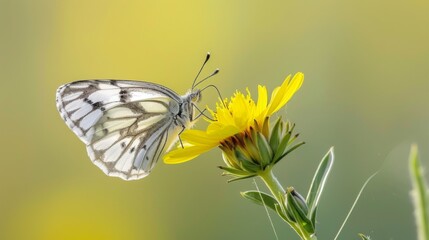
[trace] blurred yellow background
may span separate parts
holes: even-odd
[[[264,209],[240,197],[239,192],[256,188],[251,180],[227,184],[217,166],[222,164],[219,151],[215,150],[188,163],[179,165],[166,165],[160,162],[151,175],[143,180],[128,182],[106,176],[90,162],[83,144],[63,123],[55,107],[55,91],[58,86],[75,80],[96,78],[139,79],[163,84],[183,94],[188,89],[208,50],[213,55],[202,76],[207,75],[218,66],[221,74],[210,80],[226,96],[249,87],[254,94],[258,84],[267,85],[270,90],[281,83],[286,75],[300,71],[304,72],[306,78],[303,86],[282,114],[297,124],[297,130],[306,144],[278,165],[275,171],[285,186],[294,186],[301,194],[306,192],[318,163],[330,146],[335,146],[336,161],[320,204],[317,229],[320,239],[333,239],[364,180],[375,171],[381,170],[364,192],[340,239],[358,239],[357,233],[362,232],[370,235],[375,239],[415,239],[413,211],[409,195],[410,186],[407,165],[409,146],[413,141],[419,144],[424,166],[428,167],[429,153],[429,2],[420,0],[400,1],[344,1],[336,0],[314,1],[191,1],[37,0],[0,0],[1,141],[0,210],[0,239],[160,239],[275,239]],[[297,239],[292,230],[272,214],[280,239]],[[214,105],[215,92],[207,89],[201,106]],[[204,127],[201,121],[196,128]]]

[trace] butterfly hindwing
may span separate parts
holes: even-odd
[[[149,174],[154,165],[169,144],[177,138],[177,135],[171,134],[176,128],[173,122],[173,117],[168,110],[167,98],[163,99],[158,98],[153,100],[146,100],[139,102],[126,103],[113,108],[105,112],[105,114],[94,127],[95,132],[91,141],[87,146],[87,150],[91,160],[107,174],[111,176],[118,176],[125,179],[130,179],[141,178]],[[147,111],[144,107],[145,105],[149,110],[151,105],[158,106],[157,111],[151,112]],[[175,104],[174,101],[168,104]]]

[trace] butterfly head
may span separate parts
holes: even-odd
[[[201,90],[197,89],[192,91],[189,93],[189,96],[192,102],[196,102],[195,103],[200,101],[202,96],[201,95]]]

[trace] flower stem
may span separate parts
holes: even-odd
[[[282,198],[285,194],[286,193],[284,189],[277,179],[274,175],[272,171],[272,166],[269,166],[263,171],[258,174],[267,186],[276,199],[276,200],[280,202]]]
[[[272,168],[272,166],[268,166],[265,170],[258,173],[259,176],[264,182],[275,198],[279,204],[283,204],[284,198],[286,192],[282,186],[273,173]],[[317,238],[315,234],[311,235],[302,229],[300,227],[298,224],[292,221],[287,221],[288,223],[296,232],[303,240],[317,240]]]

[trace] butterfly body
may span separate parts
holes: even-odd
[[[199,101],[201,94],[199,90],[192,90],[181,96],[168,88],[154,83],[139,81],[117,80],[83,80],[66,84],[58,88],[56,98],[58,111],[69,128],[85,143],[89,157],[106,175],[119,177],[125,180],[133,180],[143,178],[149,174],[158,160],[178,139],[179,133],[186,128],[190,128],[195,122],[195,104]]]

